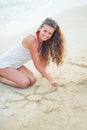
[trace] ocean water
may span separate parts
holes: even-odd
[[[0,0],[0,37],[5,37],[11,35],[18,34],[34,27],[37,25],[39,25],[42,20],[47,17],[55,17],[55,15],[68,8],[74,7],[76,6],[83,5],[87,4],[87,0],[55,0],[23,0]]]

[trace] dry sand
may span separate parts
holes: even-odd
[[[43,78],[35,69],[32,63],[32,62],[26,64],[29,68],[33,69],[34,73],[37,75],[38,79],[37,83],[33,86],[30,87],[26,89],[21,89],[13,88],[4,84],[0,84],[0,130],[78,130],[76,129],[83,130],[87,130],[87,35],[87,6],[83,6],[67,10],[55,16],[58,20],[62,27],[64,31],[64,35],[66,36],[66,40],[68,47],[68,55],[64,63],[61,67],[57,68],[54,64],[51,63],[49,67],[47,68],[50,73],[59,83],[59,87],[57,88],[53,88],[46,79]],[[9,42],[10,43],[12,39],[10,38],[9,37],[8,41],[2,43],[4,44]],[[15,37],[14,40],[12,41],[15,41]],[[3,46],[2,49],[3,51]]]

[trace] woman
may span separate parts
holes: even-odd
[[[51,59],[57,66],[61,64],[63,62],[64,50],[64,40],[62,34],[58,25],[54,20],[50,18],[46,18],[42,23],[38,30],[37,29],[36,36],[35,36],[31,34],[24,38],[21,43],[17,44],[16,47],[12,48],[5,53],[1,56],[0,57],[0,82],[3,83],[7,84],[11,86],[21,88],[25,88],[29,86],[29,85],[33,85],[36,81],[37,80],[33,73],[27,68],[23,65],[27,62],[32,58],[35,68],[50,82],[52,86],[56,87],[58,85],[57,81],[50,76],[46,71],[46,67],[49,63]]]

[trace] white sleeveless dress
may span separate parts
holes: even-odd
[[[12,48],[0,56],[0,68],[10,67],[18,69],[20,67],[31,59],[31,57],[29,49],[23,47],[22,42],[18,43],[14,48]]]

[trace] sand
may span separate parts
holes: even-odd
[[[68,53],[64,63],[61,67],[56,67],[52,62],[47,69],[47,71],[59,82],[59,86],[56,88],[52,87],[49,82],[40,75],[34,67],[32,62],[29,62],[26,66],[33,70],[36,75],[37,75],[38,79],[37,83],[35,85],[25,89],[20,89],[11,87],[7,85],[0,83],[0,130],[78,130],[76,129],[83,130],[87,130],[87,35],[86,37],[87,31],[87,6],[81,6],[83,7],[78,7],[66,10],[67,11],[62,12],[59,14],[55,15],[55,17],[59,22],[64,32],[65,38],[66,36],[67,49]],[[14,37],[8,38],[4,40],[5,39],[0,39],[0,43],[2,40],[4,45],[6,42],[9,46],[8,45],[5,49],[3,45],[1,50],[3,51],[10,47],[10,44],[12,40],[15,42],[15,35]]]

